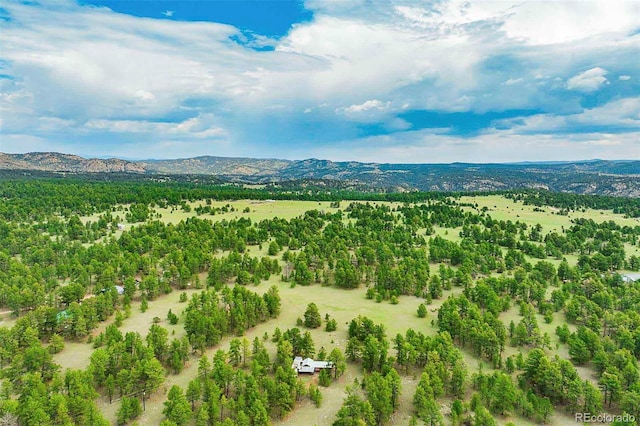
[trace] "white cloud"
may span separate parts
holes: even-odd
[[[307,0],[305,5],[318,12],[365,21],[386,21],[396,18],[406,27],[428,30],[431,36],[442,36],[460,33],[480,32],[486,33],[492,30],[498,30],[509,39],[522,42],[528,45],[545,45],[562,44],[613,33],[626,34],[637,29],[640,4],[633,0],[609,1],[584,1],[524,2],[517,0],[485,1],[452,0],[433,2],[417,2],[413,0],[392,0],[385,2]]]
[[[214,138],[219,139],[228,136],[226,130],[219,125],[217,117],[212,114],[204,114],[197,117],[191,118],[180,123],[169,130],[169,133],[186,134],[199,138]]]
[[[174,13],[174,11],[168,10],[165,11],[161,14],[167,17],[172,17]]]
[[[632,78],[628,75],[621,75],[617,78],[619,78],[619,80],[623,81],[627,81],[631,79]]]
[[[597,90],[604,84],[608,82],[607,78],[603,77],[608,73],[605,69],[599,67],[595,67],[576,75],[568,80],[566,87],[570,90],[576,90],[584,92],[592,92]]]
[[[155,95],[147,91],[143,90],[137,90],[134,95],[135,97],[144,101],[152,101],[156,99]]]
[[[506,85],[514,85],[520,83],[524,81],[524,79],[520,77],[521,78],[514,78],[516,79],[511,78],[504,82],[503,84]]]
[[[524,40],[527,44],[547,45],[571,42],[610,33],[628,33],[637,28],[640,14],[640,3],[633,1],[586,1],[546,2],[538,1],[536,2],[514,2],[504,23],[503,29],[509,37]]]
[[[519,135],[507,130],[497,130],[469,138],[438,134],[425,130],[404,132],[399,137],[379,136],[370,137],[356,141],[345,141],[330,148],[310,152],[312,156],[336,160],[354,160],[368,162],[393,163],[448,163],[453,162],[492,163],[522,161],[524,159],[531,161],[573,161],[581,159],[640,159],[640,140],[638,133],[592,133],[533,135]]]
[[[212,138],[217,139],[226,136],[225,130],[221,127],[215,125],[216,120],[214,116],[210,114],[206,114],[177,123],[155,122],[140,120],[116,120],[94,119],[87,121],[82,127],[83,130],[97,130],[115,133],[142,133],[187,136],[194,138]]]
[[[329,106],[327,103],[323,103],[316,106],[307,108],[304,111],[305,114],[308,114],[316,110]]]
[[[364,99],[385,99],[417,108],[456,111],[510,107],[527,108],[539,95],[531,87],[520,97],[513,97],[509,90],[486,90],[503,82],[514,83],[527,76],[494,81],[498,76],[491,70],[482,70],[487,58],[509,56],[532,63],[533,74],[562,74],[572,67],[564,61],[554,61],[536,51],[516,51],[513,45],[500,40],[499,22],[509,20],[513,5],[499,2],[467,6],[452,0],[430,13],[424,27],[406,27],[412,21],[405,6],[376,6],[404,12],[404,16],[371,22],[354,16],[336,17],[320,13],[313,21],[295,26],[288,35],[277,43],[275,52],[256,52],[231,42],[229,36],[245,37],[231,26],[201,22],[183,22],[143,19],[113,13],[104,9],[72,6],[45,12],[32,7],[12,4],[9,9],[16,22],[29,22],[24,25],[11,25],[5,29],[7,42],[3,54],[39,95],[34,106],[65,111],[66,107],[85,112],[88,118],[128,115],[144,119],[172,112],[188,98],[206,99],[211,103],[230,103],[229,108],[239,107],[256,112],[273,104],[300,105],[302,110],[313,104],[352,105]],[[578,62],[582,59],[582,52],[572,52]],[[559,51],[553,56],[566,57],[565,51]],[[337,3],[330,7],[341,8],[345,6]],[[63,27],[57,22],[72,22]],[[486,21],[496,25],[484,27]]]
[[[245,33],[231,26],[207,22],[189,22],[131,17],[98,7],[80,6],[72,2],[44,2],[44,6],[5,2],[11,20],[3,24],[2,72],[14,76],[15,80],[0,79],[0,111],[3,137],[11,133],[65,139],[88,137],[93,132],[140,139],[193,143],[209,138],[227,141],[236,151],[230,154],[287,155],[292,142],[307,141],[306,147],[343,143],[343,138],[354,138],[360,126],[372,125],[396,132],[387,137],[400,142],[411,124],[399,115],[414,110],[484,113],[514,109],[540,109],[549,112],[545,121],[582,113],[581,96],[607,84],[606,70],[621,79],[637,70],[635,55],[640,35],[629,35],[638,11],[638,2],[553,2],[471,2],[456,0],[419,4],[412,0],[396,0],[387,2],[310,0],[304,5],[314,10],[313,20],[295,25],[281,40]],[[612,121],[630,120],[608,109]],[[310,135],[309,120],[323,129]],[[274,51],[255,51],[251,47],[274,46]],[[584,63],[601,65],[584,72]]]
[[[565,115],[539,114],[526,117],[504,120],[497,123],[498,127],[509,127],[513,132],[528,133],[542,133],[575,132],[584,127],[597,127],[633,130],[640,131],[640,97],[632,97],[612,101],[600,106],[584,110],[578,113]]]
[[[368,100],[361,104],[357,105],[353,105],[337,109],[336,112],[341,113],[351,114],[364,112],[369,110],[386,111],[389,109],[390,103],[388,102],[384,103],[379,100]]]

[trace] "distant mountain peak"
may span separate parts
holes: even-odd
[[[137,163],[115,158],[105,159],[91,158],[87,159],[73,154],[69,154],[54,152],[33,152],[24,154],[8,154],[0,153],[0,169],[13,169],[36,170],[60,172],[88,173],[109,172],[142,173],[147,171]]]
[[[464,163],[460,162],[449,164],[408,164],[344,162],[313,158],[298,160],[266,159],[208,156],[176,159],[132,161],[115,158],[104,159],[92,158],[87,159],[76,155],[51,152],[36,152],[24,154],[0,154],[0,169],[37,170],[56,172],[89,173],[104,172],[164,174],[213,175],[231,181],[257,183],[267,183],[300,180],[331,181],[347,182],[380,190],[477,191],[489,191],[520,188],[542,188],[580,193],[594,193],[640,197],[640,160],[590,160],[570,162],[534,162],[483,164]]]

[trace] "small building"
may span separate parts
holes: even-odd
[[[115,285],[116,290],[118,295],[123,295],[125,290],[123,286],[117,285]]]
[[[632,283],[637,281],[640,280],[640,272],[630,272],[628,273],[621,273],[622,278],[623,282],[628,283]]]
[[[323,369],[333,369],[333,363],[329,361],[316,361],[310,358],[295,357],[291,367],[299,373],[306,373],[313,374]]]
[[[118,230],[125,230],[126,227],[125,224],[121,223],[118,223],[117,226]]]

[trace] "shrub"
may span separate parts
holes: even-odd
[[[417,316],[420,318],[425,318],[427,315],[427,309],[425,305],[424,304],[420,304],[418,307],[417,312]]]

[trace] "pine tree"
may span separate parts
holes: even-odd
[[[418,307],[417,312],[417,316],[420,318],[425,318],[427,315],[427,309],[425,305],[421,303]]]
[[[186,395],[187,400],[191,402],[191,410],[194,411],[195,409],[195,402],[200,398],[202,386],[199,378],[193,379],[195,380],[190,381],[187,388]]]
[[[321,326],[322,322],[321,316],[315,303],[310,303],[307,308],[304,314],[304,325],[309,328],[317,328]]]
[[[187,424],[191,415],[191,411],[189,403],[186,398],[182,389],[178,385],[173,385],[168,394],[167,400],[164,404],[165,406],[163,413],[169,421],[171,421],[180,426]]]
[[[331,376],[328,369],[322,369],[319,374],[319,382],[320,386],[327,387],[330,385],[331,381]]]
[[[393,404],[394,402],[391,385],[379,372],[374,372],[365,378],[365,388],[368,399],[374,411],[378,424],[385,423],[393,412],[394,408]]]

